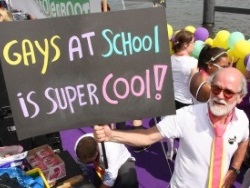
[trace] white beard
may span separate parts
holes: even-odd
[[[225,100],[218,99],[217,97],[214,98],[209,100],[209,107],[213,115],[218,116],[223,116],[228,114],[233,110],[237,103],[236,99],[232,104],[228,104]],[[220,105],[216,104],[215,102],[222,104]]]

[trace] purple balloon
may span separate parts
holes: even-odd
[[[204,41],[209,37],[209,33],[207,29],[203,27],[198,27],[195,31],[194,35],[195,41],[198,40]]]
[[[250,54],[249,54],[245,56],[244,61],[244,66],[247,67],[247,64],[249,60],[250,56]]]

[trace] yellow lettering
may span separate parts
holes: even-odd
[[[57,43],[57,39],[61,39],[59,35],[55,35],[50,38],[46,38],[45,37],[43,41],[37,41],[39,40],[32,41],[28,39],[23,39],[22,41],[14,40],[10,41],[4,46],[3,51],[3,57],[7,63],[13,66],[18,65],[21,63],[25,66],[28,66],[32,64],[36,64],[36,59],[39,58],[39,63],[41,62],[39,57],[43,57],[43,63],[42,67],[41,74],[45,74],[47,71],[49,67],[49,63],[57,61],[60,57],[61,53],[60,49]],[[15,52],[19,50],[19,53]],[[49,54],[52,52],[53,54]],[[53,52],[54,49],[54,53]]]
[[[59,39],[61,38],[57,35],[53,37],[52,36],[51,42],[51,46],[54,47],[55,51],[55,55],[53,59],[52,58],[52,62],[53,62],[59,59],[60,55],[60,49],[59,48],[54,42],[55,39]]]
[[[23,57],[24,65],[29,66],[28,56],[32,57],[31,58],[31,60],[32,64],[36,63],[35,55],[34,53],[34,49],[32,44],[31,41],[27,40],[29,39],[25,39],[22,41],[22,45]],[[29,47],[29,52],[28,50]]]
[[[44,51],[37,40],[36,42],[35,40],[35,44],[37,48],[41,53],[42,55],[43,53],[44,58],[43,67],[41,73],[44,74],[45,74],[46,71],[48,66],[49,52],[48,40],[46,39],[44,39]]]
[[[15,58],[16,56],[16,60],[11,60],[9,56],[9,52],[11,47],[15,44],[19,42],[17,40],[13,40],[6,44],[3,50],[4,59],[5,59],[8,64],[13,65],[17,65],[21,62],[22,58],[22,56],[18,53],[14,52],[13,55]]]

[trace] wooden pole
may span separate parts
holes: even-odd
[[[105,169],[108,169],[108,163],[107,159],[105,146],[104,142],[101,142],[102,152],[103,152],[104,164]],[[101,3],[103,10],[103,12],[108,12],[108,7],[107,0],[101,0],[102,5]]]
[[[214,25],[215,15],[215,0],[204,0],[203,13],[203,25],[208,26],[212,26]]]

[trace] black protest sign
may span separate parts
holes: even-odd
[[[73,16],[30,21],[10,22],[1,24],[1,62],[12,111],[19,139],[27,138],[57,131],[99,124],[152,117],[175,113],[172,80],[166,27],[165,8],[148,8],[143,9]]]

